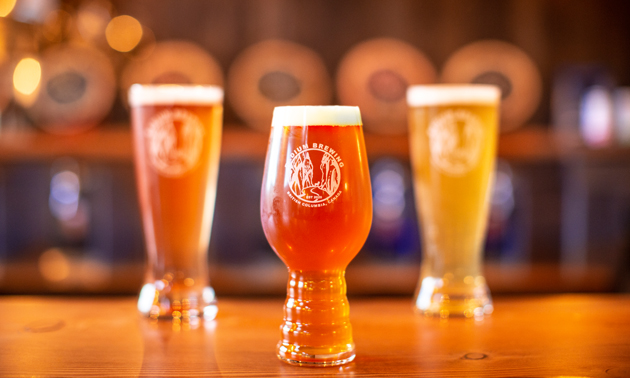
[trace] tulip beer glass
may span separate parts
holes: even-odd
[[[136,84],[130,88],[129,99],[131,104],[135,168],[148,260],[148,266],[145,282],[139,297],[138,308],[140,312],[152,318],[166,318],[184,322],[197,319],[201,316],[207,319],[215,317],[217,311],[213,289],[208,285],[207,254],[214,209],[221,139],[223,89],[213,86],[190,86],[168,85],[147,86]]]
[[[418,312],[441,317],[460,316],[480,318],[492,312],[492,302],[489,290],[481,272],[482,246],[486,230],[490,192],[493,179],[498,131],[498,107],[501,92],[496,87],[487,85],[434,85],[430,86],[414,86],[408,89],[410,154],[413,174],[415,196],[423,238],[423,256],[418,287],[415,298],[415,307]]]
[[[280,343],[276,346],[279,359],[292,364],[314,366],[329,366],[343,364],[354,360],[355,352],[349,315],[349,306],[346,294],[345,269],[362,247],[367,237],[372,221],[371,187],[362,130],[360,112],[357,107],[335,106],[289,106],[274,108],[261,194],[261,220],[266,237],[273,249],[288,267],[289,275]]]

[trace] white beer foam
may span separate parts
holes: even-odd
[[[437,85],[418,85],[409,87],[407,91],[407,104],[410,106],[425,106],[455,104],[488,105],[492,105],[496,104],[500,101],[501,93],[498,87],[491,85],[474,84],[464,85],[439,84]]]
[[[337,126],[362,125],[361,117],[359,107],[353,106],[281,106],[274,108],[272,123],[272,127],[293,126],[313,126],[320,125]]]
[[[157,85],[149,85],[133,84],[129,90],[129,102],[132,107],[138,106],[149,105],[189,104],[202,105],[222,104],[224,94],[222,88],[218,86],[196,85],[177,85],[173,84]]]

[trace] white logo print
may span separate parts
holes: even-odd
[[[324,206],[335,201],[342,192],[338,191],[341,180],[341,169],[344,164],[336,151],[325,145],[314,143],[311,147],[304,145],[298,146],[291,155],[289,163],[290,171],[290,178],[289,185],[290,189],[288,193],[292,200],[307,207],[319,207]]]
[[[156,170],[164,176],[175,177],[181,176],[196,166],[199,160],[203,146],[204,132],[203,125],[196,115],[183,109],[164,110],[152,118],[146,131],[147,147],[150,160]]]
[[[479,159],[483,135],[482,123],[476,115],[466,110],[461,109],[457,110],[448,110],[441,113],[432,120],[427,130],[431,159],[434,165],[440,169],[445,173],[457,176],[462,175],[468,172],[476,166]]]

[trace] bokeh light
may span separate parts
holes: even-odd
[[[4,63],[8,56],[7,46],[8,34],[6,31],[5,23],[4,22],[0,22],[0,66]]]
[[[127,15],[123,15],[113,18],[107,25],[105,33],[108,44],[115,50],[122,52],[128,52],[134,49],[138,45],[142,38],[143,33],[142,26],[139,21],[132,17]]]
[[[149,58],[155,49],[156,45],[156,38],[154,32],[149,28],[145,25],[142,25],[142,37],[139,43],[127,57],[132,60],[140,61]],[[126,97],[126,90],[125,92],[124,92]]]
[[[76,18],[76,24],[80,35],[87,41],[102,41],[106,26],[111,21],[112,5],[107,1],[96,0],[94,1],[82,3],[78,10]]]
[[[71,220],[77,215],[80,199],[80,180],[77,174],[69,170],[65,170],[55,174],[51,181],[50,187],[49,206],[52,214],[59,220]]]
[[[15,90],[21,94],[28,96],[32,94],[37,90],[41,80],[42,73],[40,64],[36,59],[30,58],[23,58],[16,66],[13,76],[13,83]]]
[[[0,0],[0,17],[6,17],[13,10],[16,3],[16,0]]]
[[[60,250],[56,248],[51,248],[42,253],[39,259],[39,270],[42,276],[48,281],[57,282],[65,280],[70,274],[70,263],[68,257]]]
[[[609,88],[602,86],[593,86],[586,91],[582,98],[580,109],[580,128],[583,138],[587,145],[594,147],[601,147],[609,144],[613,136],[614,109],[612,97]]]

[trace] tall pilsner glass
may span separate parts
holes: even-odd
[[[133,142],[137,184],[148,258],[148,266],[145,282],[139,297],[138,308],[140,312],[152,318],[166,318],[184,322],[197,319],[202,316],[207,319],[214,318],[217,311],[214,292],[209,285],[207,254],[215,202],[221,139],[223,89],[213,86],[190,86],[168,85],[147,86],[135,84],[130,88],[129,97],[132,113]]]
[[[442,317],[459,316],[480,318],[493,311],[491,296],[481,271],[482,247],[486,231],[490,193],[493,180],[498,132],[498,107],[500,99],[500,89],[487,85],[434,85],[430,86],[414,86],[408,89],[410,151],[417,208],[420,220],[423,240],[423,257],[419,283],[415,298],[415,309],[423,314]]]
[[[278,107],[274,110],[261,193],[261,216],[264,232],[272,248],[288,267],[289,275],[283,322],[281,326],[281,339],[277,346],[277,355],[282,360],[295,365],[327,366],[344,364],[354,359],[355,351],[349,319],[349,306],[346,294],[345,269],[364,244],[371,226],[372,216],[371,187],[359,108],[336,106],[297,106],[293,107]]]

